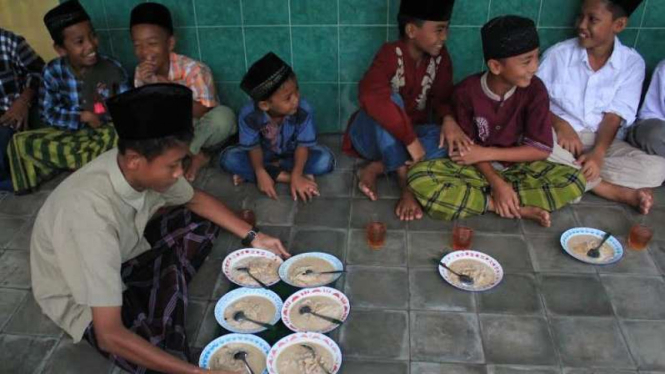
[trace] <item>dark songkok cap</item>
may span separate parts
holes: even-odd
[[[400,4],[399,15],[410,17],[421,20],[432,21],[446,21],[450,20],[452,13],[455,0],[402,0]]]
[[[267,100],[288,78],[292,73],[292,68],[288,65],[275,54],[273,52],[269,52],[251,66],[243,78],[240,86],[253,100],[258,101]]]
[[[642,2],[642,0],[610,0],[610,2],[622,8],[626,13],[629,18],[636,9]]]
[[[147,85],[127,91],[108,99],[106,103],[116,130],[120,139],[133,140],[141,140],[162,138],[189,130],[193,131],[192,113],[193,99],[192,91],[183,85],[168,83],[161,83]]]
[[[481,31],[483,50],[485,60],[507,58],[520,55],[531,51],[539,47],[539,37],[534,22],[530,19],[518,16],[509,15],[494,18],[488,22],[482,27]]]
[[[149,2],[140,4],[134,7],[131,13],[130,20],[130,28],[138,24],[150,24],[159,26],[167,30],[172,36],[173,32],[173,26],[171,14],[167,7],[158,3]]]
[[[60,4],[46,13],[43,19],[52,39],[55,41],[61,40],[61,33],[65,28],[78,23],[91,20],[89,16],[77,0],[70,0]]]

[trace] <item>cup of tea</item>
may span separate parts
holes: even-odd
[[[377,250],[381,248],[385,244],[387,228],[385,223],[378,221],[377,217],[373,216],[372,220],[367,224],[366,229],[366,235],[367,243],[370,249]]]
[[[631,228],[629,234],[627,242],[629,248],[636,251],[643,250],[647,247],[653,236],[653,231],[651,227],[643,223],[635,223]]]
[[[453,229],[452,242],[452,250],[467,250],[471,248],[472,240],[473,240],[474,230],[466,225],[463,221],[455,221]]]
[[[256,217],[254,211],[250,209],[242,209],[238,214],[241,219],[253,227],[256,225]]]

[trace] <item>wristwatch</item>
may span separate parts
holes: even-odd
[[[250,247],[252,243],[257,236],[260,230],[256,227],[252,227],[252,228],[241,241],[241,244],[246,247]]]

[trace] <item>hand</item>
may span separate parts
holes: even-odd
[[[260,169],[262,170],[256,172],[257,183],[259,190],[271,198],[277,200],[277,193],[275,189],[275,183],[265,169]]]
[[[10,107],[0,118],[0,125],[13,127],[17,132],[24,128],[27,124],[29,112],[29,103],[25,99],[17,98]]]
[[[291,256],[286,250],[280,240],[276,238],[270,236],[259,232],[255,239],[251,243],[252,247],[267,250],[283,258],[290,258]]]
[[[419,139],[417,139],[407,146],[407,150],[413,160],[407,162],[407,165],[412,165],[422,160],[425,156],[425,151]]]
[[[455,120],[451,117],[448,116],[444,118],[440,135],[439,148],[443,148],[447,144],[449,154],[457,149],[462,155],[467,151],[469,151],[473,142],[459,126]]]
[[[496,213],[505,218],[521,218],[520,211],[520,204],[519,197],[510,184],[502,180],[501,182],[493,184],[491,188],[491,193],[494,203],[494,208]]]
[[[579,156],[583,150],[583,145],[576,131],[566,122],[560,122],[556,133],[557,135],[557,143],[563,148],[567,150],[572,153],[575,157]]]
[[[85,123],[92,128],[95,129],[101,126],[102,124],[101,120],[100,120],[99,116],[98,116],[92,112],[88,111],[82,111],[80,115],[80,118],[81,122]]]
[[[463,165],[473,165],[479,163],[479,162],[490,161],[488,155],[488,148],[473,144],[467,146],[467,150],[466,152],[459,149],[449,153],[449,157],[458,164]]]
[[[298,197],[299,197],[305,202],[311,201],[314,196],[319,196],[318,186],[316,182],[307,178],[302,175],[294,175],[292,174],[291,178],[290,187],[292,196],[294,201],[297,201]]]
[[[583,154],[577,159],[576,164],[581,165],[582,167],[582,172],[588,182],[592,182],[596,180],[600,177],[600,170],[603,164],[604,155],[598,152],[592,151],[587,153]]]
[[[146,83],[158,83],[158,78],[156,73],[157,71],[157,67],[154,61],[149,59],[142,62],[138,65],[138,79]]]

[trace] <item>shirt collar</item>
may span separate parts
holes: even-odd
[[[134,189],[127,181],[119,167],[117,157],[118,153],[117,149],[114,149],[108,159],[107,171],[109,169],[109,177],[114,190],[121,198],[126,203],[138,211],[143,208],[146,193],[145,191],[141,192]]]
[[[481,77],[481,87],[486,96],[490,98],[491,100],[499,102],[505,101],[509,99],[516,92],[517,86],[513,86],[505,95],[503,99],[498,95],[491,91],[487,83],[487,77],[490,71],[486,71]]]
[[[613,51],[611,55],[606,64],[610,66],[615,69],[620,70],[623,66],[623,60],[621,57],[623,50],[624,46],[621,42],[619,38],[615,35]],[[575,57],[574,61],[582,63],[586,66],[590,68],[589,59],[586,49],[581,47],[578,42],[576,45],[577,47],[574,56]]]

